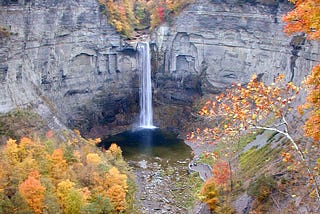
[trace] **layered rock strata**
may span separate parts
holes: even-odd
[[[0,112],[5,112],[17,107],[31,106],[38,109],[42,113],[48,116],[48,107],[45,112],[42,105],[49,107],[50,112],[57,116],[62,122],[70,127],[87,131],[100,124],[111,124],[115,126],[127,126],[132,122],[132,118],[125,118],[125,114],[129,114],[137,111],[138,75],[136,71],[136,64],[135,51],[123,47],[120,35],[107,23],[106,18],[102,13],[97,2],[93,0],[67,1],[50,0],[44,1],[0,1],[0,25],[9,30],[11,34],[8,38],[2,38],[0,42]]]
[[[11,35],[0,40],[0,112],[5,112],[17,107],[32,106],[47,118],[57,117],[51,121],[60,121],[70,127],[93,133],[97,132],[120,132],[134,123],[138,112],[139,95],[136,53],[133,47],[125,47],[121,38],[107,22],[97,2],[93,0],[67,1],[50,0],[44,1],[0,0],[0,25],[9,30]],[[153,69],[152,74],[154,101],[154,122],[157,126],[181,129],[189,118],[194,100],[206,93],[218,93],[233,82],[247,83],[252,74],[256,74],[266,82],[270,82],[280,73],[284,73],[288,81],[299,83],[319,58],[319,44],[308,42],[302,34],[288,37],[284,34],[281,16],[290,10],[290,5],[286,3],[255,4],[240,0],[199,0],[184,9],[178,17],[158,28],[151,36],[152,62]]]

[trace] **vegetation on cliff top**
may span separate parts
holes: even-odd
[[[153,29],[163,22],[170,22],[171,19],[178,14],[179,14],[184,7],[194,0],[149,0],[151,1],[143,0],[117,0],[113,1],[105,0],[99,0],[99,2],[103,7],[103,11],[107,14],[108,18],[108,22],[120,33],[128,38],[133,38],[135,30]]]

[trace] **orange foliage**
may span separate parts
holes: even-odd
[[[6,145],[0,148],[0,189],[1,199],[5,199],[5,203],[0,202],[0,213],[30,212],[37,213],[48,212],[57,213],[59,208],[64,213],[79,213],[83,207],[87,211],[93,206],[112,211],[112,213],[121,212],[128,208],[126,200],[127,194],[129,190],[127,182],[128,176],[124,173],[128,170],[125,165],[121,155],[122,151],[116,144],[112,145],[108,151],[109,154],[105,154],[98,149],[95,144],[101,139],[91,139],[87,141],[80,138],[80,132],[76,132],[76,139],[82,144],[56,142],[54,138],[44,142],[37,141],[24,137],[18,142],[12,139],[8,140]],[[110,203],[106,204],[100,204],[100,200],[113,202],[113,207]],[[42,185],[39,179],[41,172],[41,181],[45,182],[47,189]],[[104,167],[95,167],[101,163],[105,164]],[[120,172],[114,165],[122,167]],[[28,204],[29,208],[24,207]]]
[[[266,125],[265,123],[266,119],[274,117],[281,121],[285,115],[293,109],[292,104],[299,92],[299,88],[295,86],[292,82],[288,83],[283,82],[284,76],[280,75],[275,78],[275,84],[267,85],[257,80],[257,76],[254,75],[247,85],[243,86],[240,84],[234,85],[223,93],[215,97],[215,101],[207,101],[203,108],[199,112],[200,115],[211,119],[220,121],[213,129],[207,128],[203,130],[198,129],[189,134],[189,138],[196,138],[203,135],[205,139],[212,142],[212,139],[218,141],[222,135],[231,135],[240,131],[245,130],[259,128]]]
[[[286,152],[282,152],[281,154],[283,158],[284,163],[285,162],[289,162],[291,159],[291,154]]]
[[[30,207],[34,212],[35,213],[41,213],[45,194],[45,189],[41,184],[39,178],[39,173],[38,171],[34,171],[30,173],[28,177],[24,182],[19,185],[19,191]]]
[[[108,16],[108,22],[115,27],[116,30],[129,38],[133,36],[133,33],[136,27],[143,22],[143,24],[147,24],[149,26],[143,26],[143,28],[150,26],[152,30],[160,24],[167,20],[167,17],[175,15],[184,7],[192,1],[190,0],[131,0],[117,0],[115,1],[99,0],[99,4],[106,6],[106,12]]]
[[[94,174],[94,175],[96,182],[96,191],[100,192],[101,194],[106,196],[110,199],[114,206],[116,210],[121,211],[125,209],[126,207],[126,203],[125,196],[126,198],[126,193],[128,190],[127,179],[127,175],[125,174],[120,173],[118,169],[116,167],[112,167],[106,175],[104,179],[102,179],[96,174]]]
[[[290,12],[284,16],[283,17],[283,21],[287,23],[285,27],[285,32],[289,34],[291,34],[299,32],[303,32],[307,34],[309,39],[319,40],[320,38],[320,1],[318,0],[288,0],[295,4],[295,9]]]
[[[304,106],[305,109],[309,109],[311,110],[310,115],[305,124],[304,128],[306,135],[312,137],[315,141],[319,141],[320,139],[320,65],[318,65],[313,68],[311,75],[309,75],[307,80],[306,83],[309,89],[309,93],[307,97],[307,102]]]
[[[283,21],[286,22],[285,31],[286,33],[291,34],[295,33],[302,32],[307,34],[307,38],[313,40],[320,40],[320,0],[289,0],[295,4],[295,8],[290,12],[283,17]],[[311,73],[308,77],[306,82],[305,82],[309,90],[309,92],[306,103],[303,107],[311,110],[310,116],[306,122],[304,128],[306,135],[312,137],[316,141],[320,141],[320,75],[320,65],[316,65],[313,69]]]
[[[216,184],[219,185],[226,185],[229,180],[230,182],[231,176],[231,172],[230,167],[228,163],[224,161],[223,161],[216,163],[212,166],[213,178]]]
[[[120,173],[118,169],[115,167],[113,167],[109,169],[108,174],[107,172],[103,178],[99,174],[95,173],[92,175],[95,182],[94,188],[97,193],[104,196],[108,197],[111,201],[116,209],[116,210],[121,211],[125,209],[126,207],[126,202],[125,198],[128,191],[127,179],[127,175],[125,174]]]

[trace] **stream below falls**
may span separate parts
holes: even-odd
[[[138,207],[140,208],[139,213],[155,214],[160,213],[164,213],[168,214],[173,213],[192,213],[192,206],[195,201],[193,189],[190,187],[196,183],[192,179],[199,180],[199,176],[191,176],[188,172],[188,165],[192,159],[191,148],[185,144],[183,140],[178,138],[175,134],[159,129],[141,129],[134,131],[127,131],[111,137],[103,141],[105,149],[114,142],[118,144],[121,148],[125,159],[133,169],[138,187],[137,196]]]

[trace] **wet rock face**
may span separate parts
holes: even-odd
[[[319,58],[319,49],[318,44],[307,42],[303,36],[287,37],[283,32],[283,24],[280,17],[291,9],[289,3],[259,4],[252,4],[244,1],[228,0],[213,1],[207,0],[200,0],[193,4],[188,6],[170,26],[166,25],[161,26],[152,36],[156,54],[155,65],[156,69],[155,80],[159,76],[173,76],[180,82],[185,83],[188,79],[200,80],[197,89],[203,93],[216,92],[235,82],[247,82],[253,74],[260,75],[264,81],[271,82],[278,73],[284,73],[287,79],[296,82],[300,82]]]
[[[40,1],[9,1],[0,1],[0,25],[8,29],[12,35],[0,41],[0,112],[6,112],[16,107],[29,105],[36,106],[43,103],[51,107],[51,111],[56,112],[62,122],[73,128],[77,128],[83,131],[89,131],[93,126],[101,124],[111,124],[116,125],[116,118],[122,117],[123,112],[131,113],[136,112],[138,95],[138,77],[136,71],[136,59],[134,50],[123,50],[120,37],[106,21],[106,17],[100,14],[98,2],[93,0],[85,1],[60,1],[56,0]],[[122,125],[132,123],[133,117],[129,117],[121,121]]]

